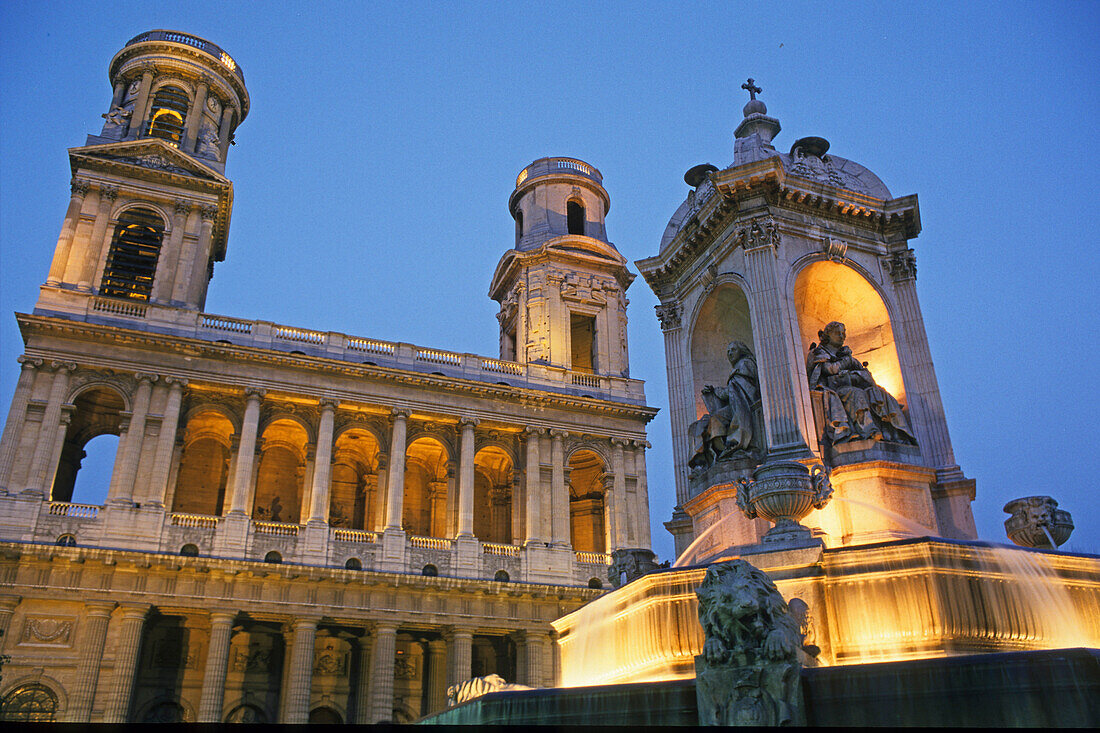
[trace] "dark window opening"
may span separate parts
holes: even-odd
[[[362,570],[362,566],[361,561],[357,558],[352,557],[348,559],[345,563],[345,569],[352,570]]]
[[[72,534],[66,533],[58,537],[55,544],[59,546],[69,547],[73,547],[77,545],[76,537]]]
[[[149,300],[151,294],[164,231],[163,221],[154,212],[144,209],[132,209],[121,214],[112,240],[100,289],[102,295],[130,299]]]
[[[509,582],[510,578],[509,574],[504,569],[499,570],[495,573],[494,580],[498,582]]]
[[[597,578],[591,578],[588,582],[588,587],[594,589],[602,589],[603,585],[601,581]]]
[[[40,684],[34,683],[20,686],[6,695],[0,703],[0,721],[38,723],[55,721],[58,705],[57,697],[50,688]]]
[[[265,555],[264,562],[267,563],[278,564],[282,562],[282,558],[280,553],[276,551],[270,551]]]
[[[569,234],[574,234],[585,235],[585,209],[583,205],[576,201],[569,201],[567,204],[567,226]]]
[[[595,352],[595,317],[575,314],[571,314],[570,320],[571,330],[571,368],[575,371],[593,373],[596,365]]]
[[[181,556],[190,557],[197,557],[199,554],[199,548],[194,544],[189,543],[184,545],[181,549],[179,553]]]
[[[524,234],[524,220],[522,211],[517,209],[515,214],[516,228],[516,236],[517,244]]]
[[[148,132],[150,136],[163,139],[177,147],[181,141],[187,113],[190,106],[190,99],[182,89],[172,86],[165,86],[158,90],[154,96],[150,114],[150,126]]]
[[[433,564],[428,564],[423,567],[422,571],[422,575],[428,577],[438,577],[438,569]]]

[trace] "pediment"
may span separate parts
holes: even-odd
[[[126,166],[171,176],[180,176],[220,184],[229,184],[225,177],[159,138],[145,138],[137,140],[100,144],[70,149],[70,158],[74,176],[78,168],[99,162],[113,166]]]

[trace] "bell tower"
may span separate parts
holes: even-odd
[[[226,158],[235,130],[248,113],[249,99],[241,69],[223,49],[203,39],[176,31],[156,30],[133,37],[113,58],[108,69],[114,92],[99,135],[89,135],[84,146],[70,149],[72,195],[36,312],[82,317],[139,316],[154,320],[174,320],[180,310],[202,310],[214,262],[224,260],[233,194],[232,184],[224,175]]]
[[[553,157],[536,160],[521,171],[508,205],[516,224],[515,246],[503,255],[494,274],[488,295],[500,303],[500,352],[502,360],[540,364],[582,373],[574,376],[574,383],[582,385],[585,374],[629,377],[625,291],[635,276],[626,267],[626,260],[608,240],[604,220],[611,204],[598,169],[578,159]]]

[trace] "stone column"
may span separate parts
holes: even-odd
[[[110,249],[109,243],[110,235],[108,231],[111,221],[111,214],[114,202],[118,194],[118,187],[101,184],[98,187],[98,203],[94,223],[89,225],[84,219],[78,222],[66,272],[66,278],[72,277],[76,281],[78,290],[82,292],[93,292],[93,283],[105,268]]]
[[[85,198],[91,184],[85,179],[73,179],[71,185],[71,198],[67,210],[46,281],[46,285],[56,286],[63,281],[68,264],[71,247]]]
[[[745,243],[745,257],[753,317],[753,328],[768,448],[768,460],[787,458],[808,458],[811,454],[801,429],[806,417],[804,404],[796,392],[797,370],[803,370],[801,355],[795,353],[796,345],[786,319],[777,265],[779,234],[773,222],[765,222],[762,227],[754,222]]]
[[[131,121],[125,138],[131,139],[140,137],[145,134],[145,129],[148,116],[149,101],[154,71],[151,67],[143,68],[141,84],[131,117]]]
[[[196,137],[198,132],[209,87],[208,81],[201,81],[196,86],[196,92],[187,116],[180,149],[187,153],[194,153]]]
[[[565,466],[563,446],[563,439],[569,435],[566,431],[550,429],[552,474],[551,487],[552,527],[552,542],[557,545],[567,546],[571,543],[570,528],[569,494],[565,476]]]
[[[449,648],[448,658],[449,662],[447,681],[448,686],[456,685],[472,677],[472,630],[462,628],[454,628],[449,632],[447,641]]]
[[[643,548],[651,548],[651,531],[649,517],[649,504],[647,471],[645,453],[646,448],[650,447],[648,441],[633,441],[635,456],[635,470],[637,478],[638,513],[636,519],[638,523],[637,546]]]
[[[364,725],[371,723],[371,696],[370,691],[372,682],[371,665],[371,654],[373,642],[373,637],[365,633],[358,641],[358,665],[356,685],[356,699],[354,723]]]
[[[626,493],[624,457],[623,447],[629,442],[618,438],[611,438],[612,501],[608,503],[609,526],[613,544],[607,548],[607,552],[612,552],[616,549],[629,546],[631,531],[630,526],[632,519]]]
[[[108,601],[94,601],[86,604],[87,610],[82,622],[83,628],[79,642],[77,667],[73,684],[70,689],[66,722],[79,723],[89,723],[93,702],[96,691],[106,635],[111,614],[116,604]]]
[[[480,423],[476,419],[464,417],[460,419],[461,431],[461,441],[459,471],[459,489],[458,518],[457,537],[473,537],[474,492],[475,474],[475,451],[474,428]]]
[[[139,372],[135,375],[138,385],[133,399],[131,415],[128,428],[120,438],[108,493],[108,502],[128,503],[132,502],[137,465],[144,447],[145,425],[150,399],[152,384],[158,379],[157,375]]]
[[[32,359],[25,356],[19,356],[18,361],[21,367],[20,373],[0,441],[0,488],[8,488],[12,463],[21,438],[22,429],[25,422],[27,409],[38,369],[44,364],[43,359]]]
[[[126,81],[119,80],[114,87],[111,105],[109,109],[109,114],[117,107],[121,106],[123,101],[127,85]]]
[[[511,485],[512,489],[512,508],[511,523],[512,543],[522,542],[526,536],[525,523],[526,505],[522,471],[519,466],[514,466]]]
[[[232,633],[236,612],[217,611],[210,613],[211,629],[198,713],[196,723],[220,723],[222,717],[227,669]]]
[[[287,701],[283,723],[303,724],[308,722],[316,635],[318,618],[297,618],[293,623],[293,639],[287,689],[284,691]]]
[[[446,653],[446,642],[440,638],[428,642],[428,712],[433,713],[444,709],[447,704],[446,692],[447,682]]]
[[[223,109],[219,127],[219,147],[222,157],[222,161],[227,160],[227,153],[232,131],[233,108],[227,105]]]
[[[188,307],[201,309],[205,302],[206,292],[212,273],[212,256],[213,229],[218,210],[216,206],[204,206],[199,209],[200,221],[200,228],[196,253],[193,258],[186,289],[182,300]]]
[[[533,631],[526,631],[526,684],[536,687],[546,687],[546,669],[547,653],[546,645],[547,639],[546,634]]]
[[[545,430],[541,428],[528,427],[525,429],[526,439],[525,485],[526,513],[526,535],[525,544],[542,543],[541,530],[541,505],[542,493],[539,486],[541,475],[539,448],[540,436]]]
[[[247,516],[250,509],[248,502],[251,489],[261,402],[266,393],[263,389],[246,388],[246,406],[242,426],[232,487],[232,500],[230,512]]]
[[[376,487],[373,523],[367,528],[372,531],[379,532],[384,529],[386,521],[386,514],[388,503],[388,495],[387,490],[389,466],[389,455],[384,453],[379,453],[377,458],[376,481]]]
[[[394,670],[396,651],[397,624],[377,624],[375,631],[375,637],[371,657],[371,704],[369,722],[374,723],[391,721],[393,716],[394,680]]]
[[[656,312],[663,331],[667,368],[670,420],[672,427],[675,480],[677,504],[688,499],[688,471],[686,463],[691,454],[688,435],[688,428],[695,415],[693,388],[689,381],[690,376],[683,345],[681,324],[682,306],[678,303],[669,303],[656,306]]]
[[[338,404],[335,400],[323,399],[320,402],[321,412],[319,425],[311,495],[309,522],[328,524],[329,499],[335,411]]]
[[[150,298],[155,303],[168,304],[172,299],[175,282],[179,277],[179,269],[185,265],[182,254],[183,242],[188,217],[192,206],[191,202],[184,199],[175,199],[174,206],[166,241],[162,247],[156,270],[154,282]]]
[[[149,485],[143,498],[151,504],[163,507],[167,496],[169,476],[177,439],[183,390],[188,384],[187,380],[165,376],[164,381],[168,388],[168,394],[155,450],[155,457]]]
[[[147,604],[137,606],[124,606],[120,609],[121,625],[115,653],[114,684],[104,710],[103,723],[127,723],[133,691],[134,680],[145,619],[149,609]]]
[[[394,408],[393,413],[393,424],[391,441],[389,471],[387,485],[387,506],[385,530],[402,530],[402,524],[404,473],[406,458],[406,439],[408,410]]]
[[[26,489],[40,492],[45,496],[49,496],[52,486],[46,485],[47,477],[53,475],[57,466],[51,467],[47,464],[54,455],[62,420],[62,406],[68,392],[71,374],[77,368],[75,363],[53,362],[52,366],[55,372],[30,465],[31,469],[27,479]]]

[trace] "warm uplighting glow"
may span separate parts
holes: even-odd
[[[1012,548],[925,540],[826,551],[819,565],[782,568],[776,584],[786,600],[797,596],[811,604],[815,644],[822,649],[818,661],[827,666],[893,661],[989,652],[1100,646],[1100,559],[1046,554]],[[695,592],[705,573],[703,567],[650,574],[554,622],[559,637],[562,687],[694,678],[694,659],[704,643]]]
[[[236,70],[236,63],[226,52],[221,52],[220,59],[223,64],[224,65],[231,70]]]

